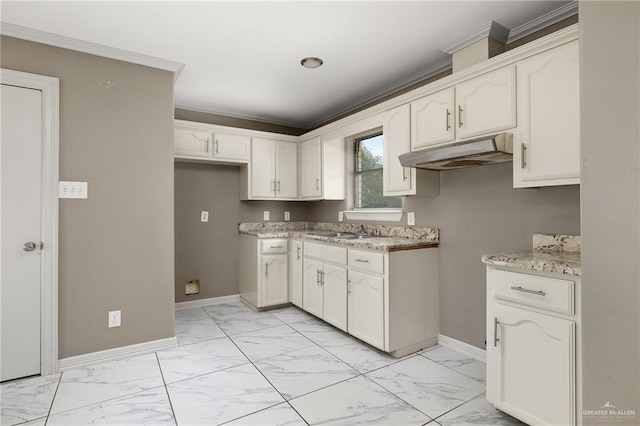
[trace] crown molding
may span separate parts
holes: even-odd
[[[491,22],[457,40],[450,43],[441,48],[440,50],[446,53],[451,54],[455,53],[466,47],[467,47],[485,38],[491,38],[503,43],[506,43],[510,32],[508,29],[492,20]]]
[[[321,117],[312,123],[307,123],[306,128],[315,128],[330,121],[335,118],[381,99],[405,88],[443,72],[452,68],[452,59],[450,57],[445,60],[390,85],[386,87],[374,94],[366,97],[360,98],[352,102],[348,106]]]
[[[291,121],[271,119],[265,116],[246,114],[239,114],[222,111],[185,104],[179,104],[174,104],[174,108],[215,115],[236,119],[239,119],[253,121],[274,125],[291,127],[303,130],[308,129],[304,123]]]
[[[0,34],[7,36],[67,49],[127,62],[172,72],[174,73],[174,81],[177,80],[185,65],[181,63],[103,45],[54,34],[5,22],[0,22]]]
[[[572,16],[578,14],[578,0],[572,0],[571,2],[561,7],[528,22],[511,30],[506,43],[510,43],[526,36],[544,28],[554,24]]]

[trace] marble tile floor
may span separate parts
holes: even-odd
[[[452,426],[457,425],[517,425],[521,423],[493,408],[485,399],[485,364],[438,345],[397,360],[359,341],[294,307],[288,307],[266,312],[254,312],[238,301],[203,307],[176,311],[177,348],[71,370],[55,375],[8,382],[1,385],[1,425],[83,425],[92,424],[115,425],[216,425],[220,424],[261,426],[282,425],[355,425],[359,424]]]

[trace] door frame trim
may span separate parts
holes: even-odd
[[[58,78],[5,69],[0,69],[0,83],[3,84],[40,90],[42,94],[42,116],[43,120],[42,149],[42,218],[41,222],[43,247],[41,255],[41,375],[55,374],[58,370],[58,218],[59,214],[58,193],[59,167],[59,82]]]

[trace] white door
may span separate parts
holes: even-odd
[[[454,111],[454,88],[449,88],[411,102],[411,150],[413,150],[451,141],[455,140]]]
[[[330,324],[344,331],[347,331],[347,268],[335,266],[328,264],[324,264],[324,270],[322,278],[323,295],[324,299],[323,314],[323,319]]]
[[[294,199],[298,197],[297,152],[297,144],[288,142],[277,142],[276,151],[276,198],[292,198]]]
[[[275,195],[275,141],[268,139],[254,138],[251,147],[251,156],[252,160],[250,164],[251,172],[251,196],[257,198],[273,198]]]
[[[305,141],[299,145],[300,155],[300,188],[301,198],[317,198],[321,197],[321,165],[320,138],[318,137]]]
[[[262,306],[269,306],[283,304],[288,302],[287,261],[287,254],[271,255],[262,257],[263,275],[262,298]]]
[[[494,312],[497,323],[497,338],[495,355],[490,362],[494,362],[493,370],[500,388],[494,405],[530,424],[543,425],[576,425],[575,376],[575,322],[520,309],[496,305]]]
[[[291,240],[289,250],[289,300],[295,305],[302,308],[302,278],[303,270],[302,249],[303,245],[302,241]]]
[[[380,349],[384,350],[384,281],[383,277],[349,270],[348,330],[350,334]]]
[[[1,253],[1,304],[0,333],[1,345],[0,381],[8,380],[40,373],[40,317],[41,289],[40,285],[41,200],[42,94],[37,90],[2,85],[1,97],[2,101],[1,162],[1,230],[2,234]]]
[[[302,294],[303,300],[303,309],[308,312],[320,318],[323,316],[323,294],[322,287],[320,284],[320,275],[322,271],[322,263],[311,259],[304,259],[303,266],[303,290]]]
[[[402,154],[409,152],[410,148],[410,104],[405,104],[390,111],[385,118],[383,127],[384,141],[383,194],[386,196],[415,195],[416,191],[415,180],[415,168],[402,167],[399,161],[398,157]]]

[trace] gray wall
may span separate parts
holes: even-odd
[[[238,294],[239,252],[238,223],[243,222],[262,222],[264,210],[270,210],[270,221],[284,221],[284,210],[291,211],[291,221],[305,220],[306,206],[304,202],[248,201],[240,201],[240,167],[181,163],[175,163],[175,301],[179,302]],[[185,296],[185,281],[200,279],[201,289],[199,294]],[[200,222],[200,212],[203,210],[209,211],[209,222],[205,223]]]
[[[616,418],[624,424],[640,425],[640,127],[640,2],[580,2],[581,30],[581,121],[583,168],[582,172],[583,300],[583,408],[594,410],[609,402],[623,410],[635,410],[635,418]],[[585,424],[601,424],[593,417],[584,416]]]
[[[415,196],[405,197],[403,210],[415,212],[416,226],[440,228],[440,333],[483,349],[485,340],[486,288],[485,268],[480,259],[482,254],[512,250],[530,249],[532,245],[532,234],[536,232],[578,234],[580,230],[579,186],[552,187],[537,189],[512,189],[512,163],[440,172],[440,195],[436,197]],[[338,211],[345,208],[345,203],[340,202],[320,201],[308,214],[309,220],[336,221]],[[402,226],[407,224],[403,216]]]
[[[63,358],[173,336],[173,277],[174,273],[173,218],[173,169],[172,150],[173,128],[173,73],[7,37],[1,37],[1,67],[60,78],[60,180],[88,181],[89,200],[60,200],[59,225],[59,357]],[[122,327],[107,329],[108,311],[122,309]]]

